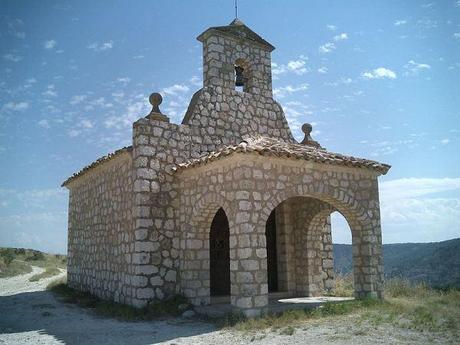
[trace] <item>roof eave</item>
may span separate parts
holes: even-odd
[[[275,47],[266,41],[265,40],[261,41],[257,41],[247,38],[246,38],[231,34],[232,33],[221,31],[217,28],[219,27],[211,27],[206,30],[202,33],[196,38],[198,41],[202,42],[212,33],[218,33],[234,39],[242,39],[247,40],[256,44],[271,52],[277,48]]]

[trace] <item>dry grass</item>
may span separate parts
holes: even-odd
[[[452,339],[460,339],[460,290],[441,291],[432,289],[423,284],[411,284],[407,281],[391,280],[386,283],[385,290],[386,297],[383,301],[372,299],[365,299],[339,303],[327,303],[316,309],[297,310],[289,311],[279,314],[270,314],[254,319],[247,319],[240,315],[230,315],[217,321],[218,326],[248,333],[256,333],[262,331],[272,331],[287,335],[296,331],[291,327],[299,327],[313,321],[324,320],[331,322],[344,315],[351,315],[362,324],[371,324],[375,326],[385,324],[391,324],[392,326],[424,332],[441,332]],[[348,280],[339,280],[335,293],[347,296],[350,291]]]
[[[132,321],[153,320],[162,317],[178,316],[191,307],[188,301],[183,295],[177,295],[167,300],[150,304],[144,308],[138,308],[109,301],[103,300],[88,293],[78,291],[69,287],[64,283],[58,281],[50,283],[47,288],[60,297],[61,300],[65,303],[75,304],[81,307],[88,308],[99,315],[119,319],[125,321]]]

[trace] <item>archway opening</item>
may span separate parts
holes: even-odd
[[[279,287],[278,284],[278,267],[277,260],[278,262],[277,247],[276,220],[276,209],[274,209],[267,220],[266,225],[266,229],[265,233],[266,237],[267,255],[267,266],[268,288],[268,292],[277,292]]]
[[[242,59],[237,59],[234,64],[234,72],[235,86],[235,90],[241,92],[248,92],[249,71],[249,67],[246,61]]]
[[[214,217],[211,224],[209,240],[210,260],[210,296],[225,296],[230,295],[230,266],[229,243],[229,223],[225,212],[223,208],[219,208]]]
[[[334,233],[342,239],[346,239],[346,243],[352,243],[352,232],[347,219],[331,204],[316,198],[299,196],[286,199],[275,207],[268,216],[266,224],[267,270],[268,292],[281,292],[292,297],[296,297],[333,295],[347,297],[353,294],[353,280],[354,264],[351,245],[347,244],[346,257],[348,270],[346,291],[342,291],[343,285],[336,288],[335,258],[332,233],[332,226],[336,227]],[[331,215],[334,220],[339,219],[340,226],[331,223]]]

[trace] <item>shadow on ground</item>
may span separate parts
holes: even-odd
[[[73,305],[62,303],[50,292],[45,291],[20,293],[15,295],[0,297],[0,343],[19,343],[62,344],[137,344],[141,345],[159,343],[182,337],[187,337],[215,331],[215,327],[209,324],[179,319],[167,319],[155,321],[135,322],[127,322],[98,316],[88,311]]]

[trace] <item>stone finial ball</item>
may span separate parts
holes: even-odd
[[[158,107],[162,102],[163,98],[162,98],[161,94],[157,93],[152,93],[149,97],[149,101],[152,106],[154,107]]]
[[[302,125],[302,128],[301,128],[304,134],[309,135],[311,133],[312,129],[312,125],[308,123],[306,123]]]

